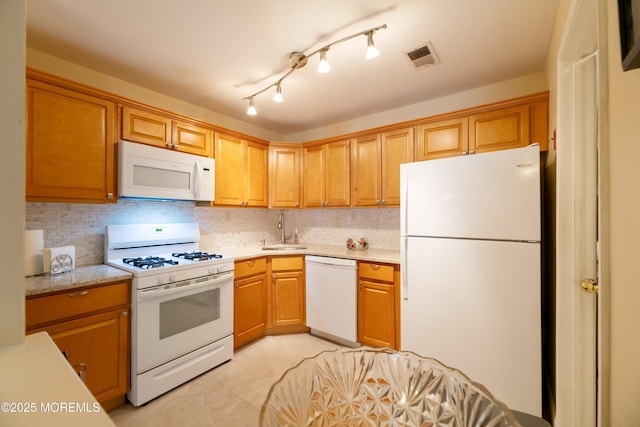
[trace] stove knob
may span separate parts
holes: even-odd
[[[217,267],[215,266],[211,266],[208,271],[209,271],[209,274],[215,274],[219,271],[217,271]]]
[[[157,284],[159,284],[160,285],[166,283],[166,277],[161,275],[160,275],[156,277]]]
[[[169,281],[171,282],[175,282],[177,281],[177,277],[176,274],[171,274],[169,277]]]

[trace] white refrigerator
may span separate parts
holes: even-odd
[[[473,380],[487,387],[492,394],[512,409],[541,417],[542,388],[541,347],[541,264],[540,153],[537,144],[524,148],[404,164],[401,169],[401,348],[432,358],[460,370]]]

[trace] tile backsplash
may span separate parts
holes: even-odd
[[[104,227],[110,224],[193,222],[199,223],[201,236],[200,248],[212,251],[238,246],[258,246],[264,238],[267,243],[279,242],[281,232],[277,227],[279,213],[284,213],[286,234],[292,236],[297,227],[300,242],[307,243],[344,245],[348,237],[367,237],[371,248],[399,249],[400,216],[398,208],[281,210],[242,208],[197,207],[194,202],[173,202],[138,200],[119,200],[117,204],[74,204],[30,202],[26,204],[26,229],[44,230],[44,246],[49,247],[72,245],[76,246],[76,266],[102,264],[104,256]]]

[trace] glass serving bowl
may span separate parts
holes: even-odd
[[[265,427],[286,426],[441,426],[478,427],[482,426],[503,427],[520,425],[506,406],[494,398],[486,388],[472,381],[459,371],[448,367],[433,359],[420,356],[410,352],[399,352],[387,349],[380,350],[328,351],[303,360],[284,374],[271,388],[261,410],[260,425]]]

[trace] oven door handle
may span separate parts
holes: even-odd
[[[233,282],[232,274],[227,273],[222,275],[213,276],[208,280],[203,281],[199,283],[189,283],[193,281],[185,281],[167,285],[163,285],[153,288],[141,290],[138,294],[137,301],[146,301],[154,299],[158,299],[168,295],[183,293],[201,289],[204,288],[214,288],[219,287],[226,281]]]

